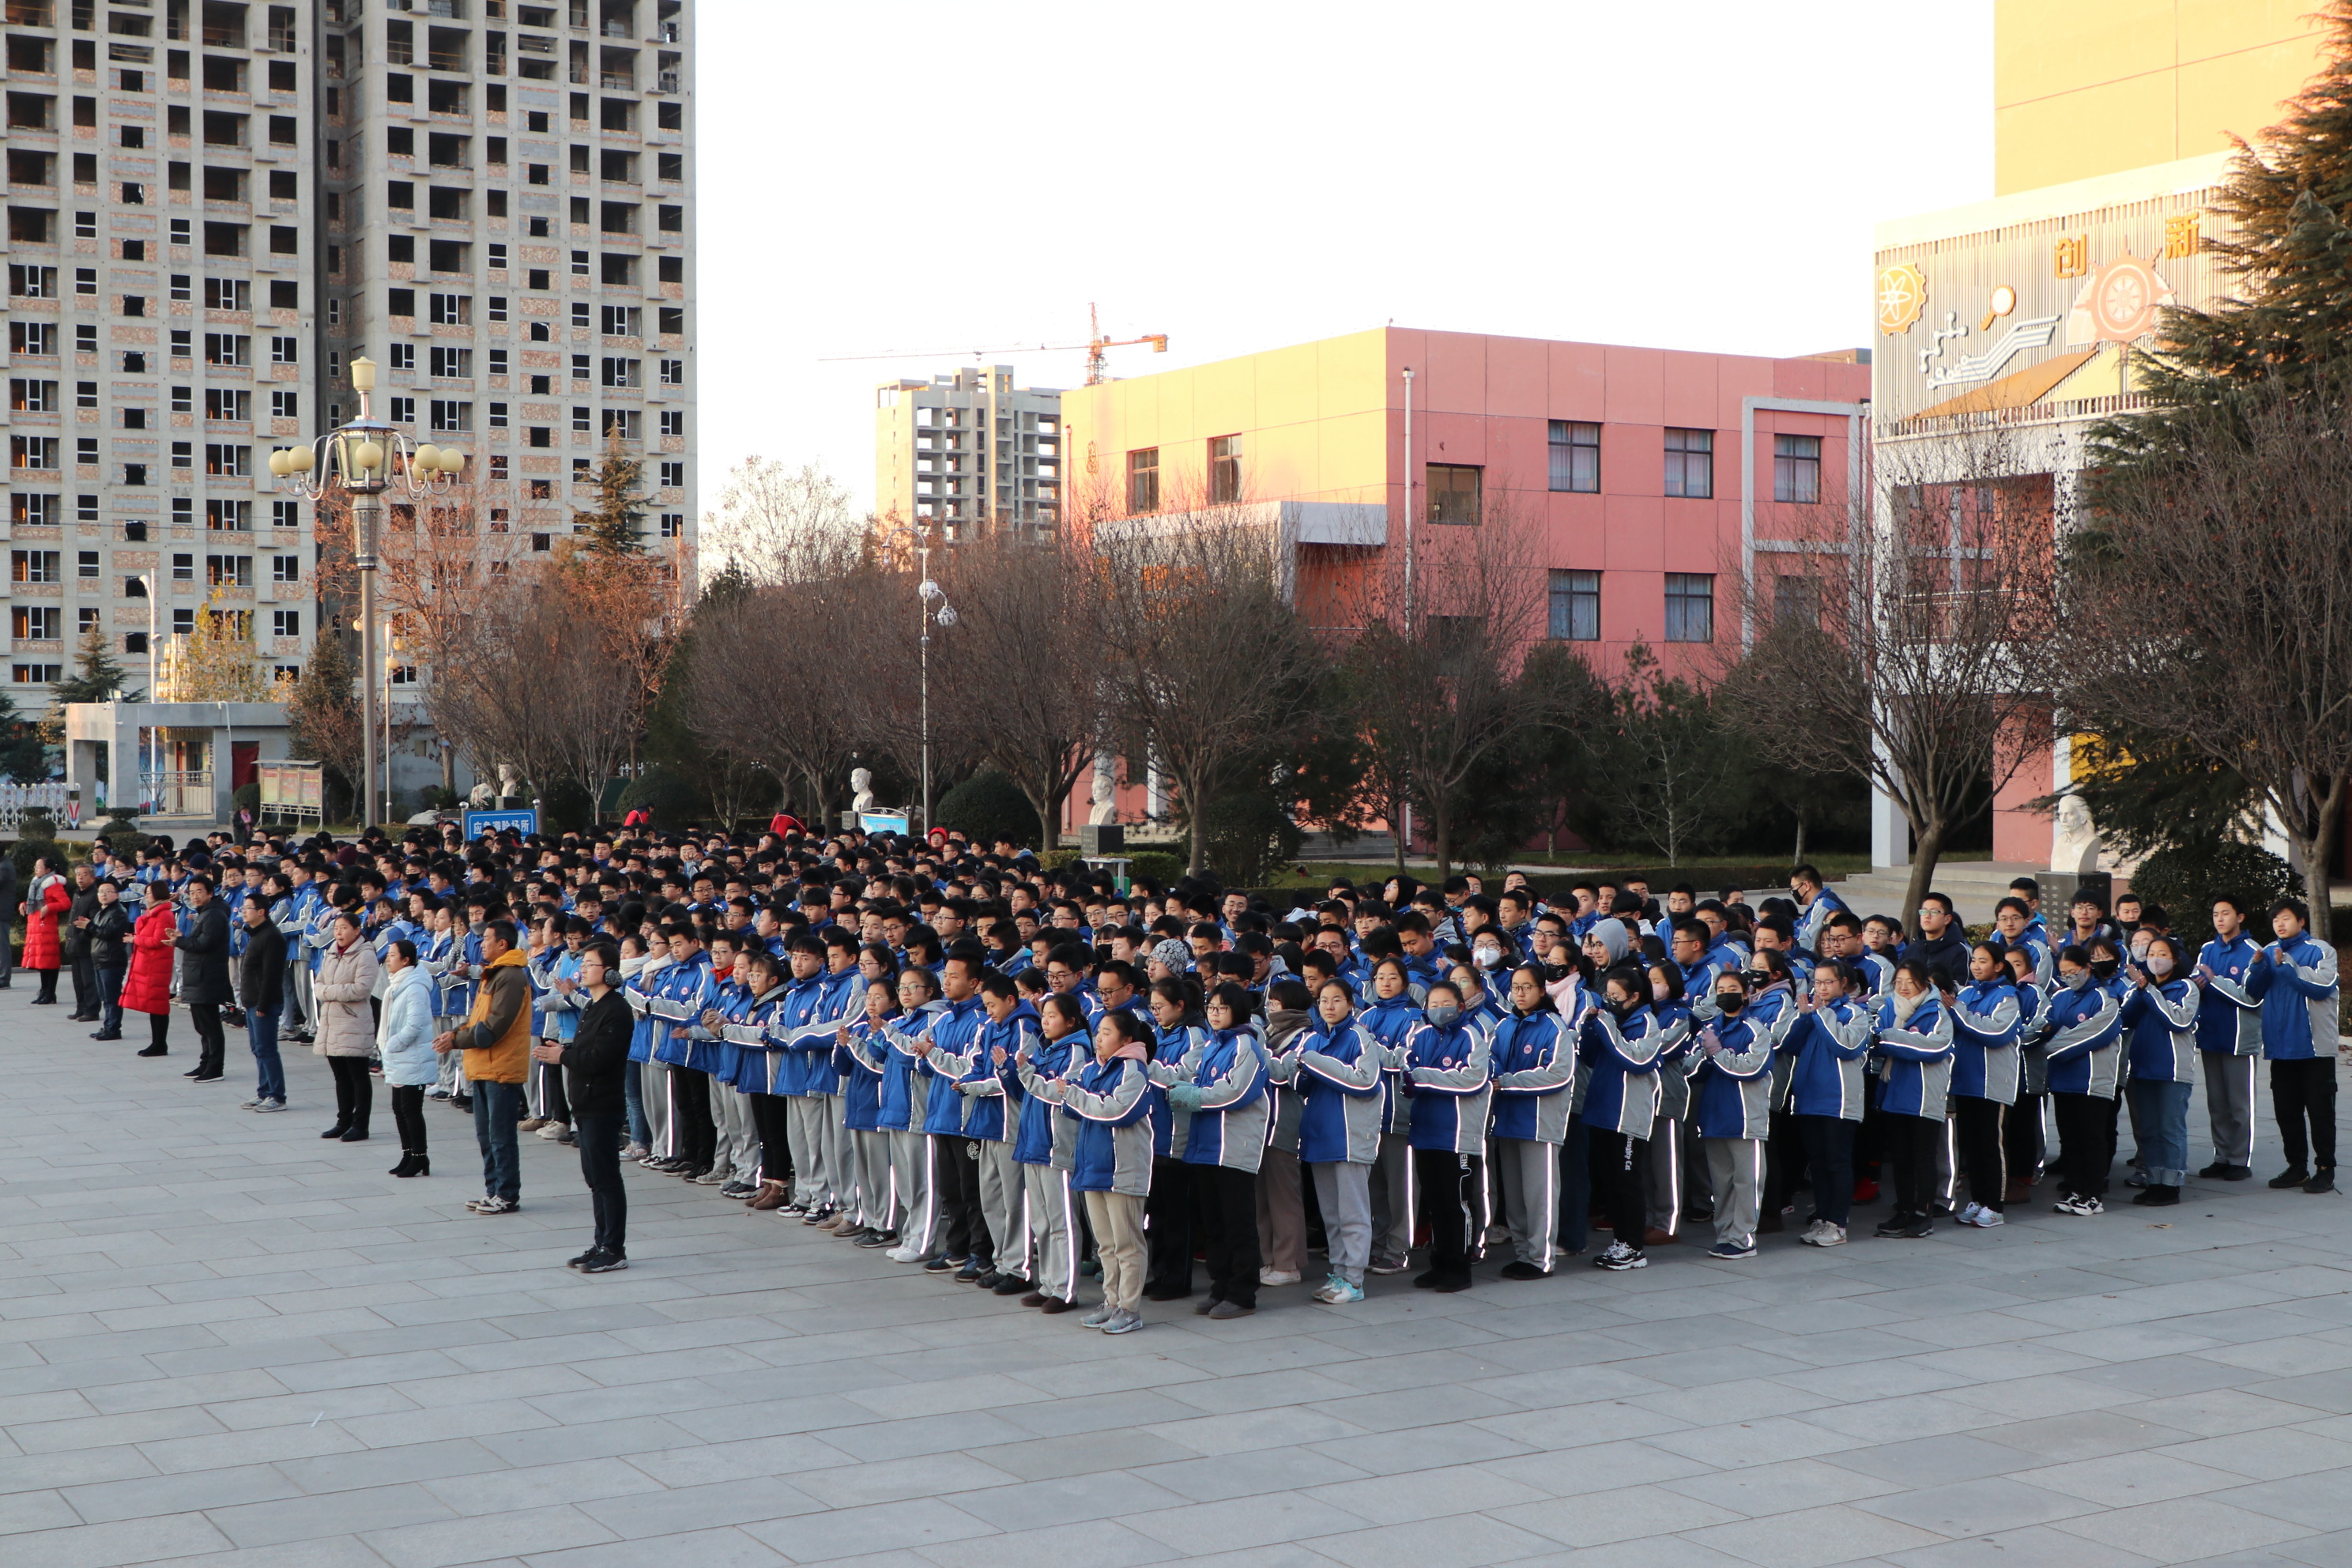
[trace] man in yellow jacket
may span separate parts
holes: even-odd
[[[487,1215],[510,1214],[520,1208],[520,1173],[517,1136],[529,1064],[531,990],[524,955],[518,948],[518,931],[512,921],[498,920],[486,924],[481,940],[484,974],[464,1026],[436,1037],[436,1052],[463,1049],[466,1078],[472,1087],[477,1138],[484,1159],[485,1195],[467,1205],[472,1212]]]

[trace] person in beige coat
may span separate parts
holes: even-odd
[[[320,1135],[324,1139],[356,1142],[367,1140],[373,1095],[369,1067],[376,1030],[369,999],[379,976],[379,964],[371,944],[363,939],[358,914],[344,911],[334,918],[312,988],[318,1014],[313,1053],[327,1058],[333,1076],[337,1099],[337,1122]]]

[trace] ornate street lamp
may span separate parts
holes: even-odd
[[[386,491],[409,499],[422,499],[453,490],[467,461],[462,449],[414,443],[403,430],[373,416],[372,400],[378,366],[363,356],[350,363],[351,381],[360,399],[357,418],[308,444],[272,450],[268,468],[283,489],[316,503],[339,487],[350,496],[354,523],[354,563],[361,578],[358,626],[362,640],[359,672],[363,759],[358,813],[362,827],[378,820],[375,707],[376,639],[375,582],[378,531]]]

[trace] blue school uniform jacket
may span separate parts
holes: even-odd
[[[2193,981],[2176,977],[2137,987],[2123,1004],[2117,1022],[2126,1033],[2128,1078],[2156,1081],[2194,1082],[2200,997]]]
[[[1091,1043],[1081,1030],[1051,1041],[1034,1032],[1024,1039],[1024,1053],[999,1068],[1000,1079],[1010,1079],[1007,1091],[1015,1095],[1020,1105],[1013,1156],[1019,1163],[1070,1169],[1077,1122],[1060,1113],[1064,1079],[1093,1058]]]
[[[1743,1007],[1740,1013],[1727,1016],[1719,1013],[1694,1039],[1689,1077],[1691,1115],[1701,1138],[1762,1139],[1769,1134],[1773,1071],[1779,1034],[1770,1022],[1752,1018]]]
[[[1410,1032],[1402,1045],[1403,1090],[1412,1101],[1408,1137],[1411,1148],[1482,1156],[1492,1099],[1492,1047],[1486,1026],[1467,1016],[1444,1027],[1425,1022]]]
[[[2088,980],[2078,986],[2058,985],[2048,1001],[2042,1021],[2050,1091],[2087,1094],[2111,1100],[2116,1097],[2119,1068],[2116,1047],[2120,1036],[2121,1004],[2108,992]]]
[[[1258,1170],[1267,1136],[1269,1064],[1262,1041],[1254,1027],[1222,1030],[1197,1029],[1192,1048],[1178,1062],[1151,1064],[1154,1081],[1166,1086],[1187,1083],[1202,1090],[1201,1105],[1189,1112],[1186,1136],[1179,1147],[1183,1163],[1253,1172]]]
[[[1116,1056],[1108,1065],[1089,1059],[1076,1073],[1062,1079],[1063,1114],[1076,1122],[1069,1184],[1075,1192],[1104,1192],[1140,1198],[1149,1196],[1153,1160],[1155,1102],[1142,1060]]]
[[[1876,1015],[1870,1001],[1843,995],[1808,1011],[1791,1006],[1796,1013],[1780,1048],[1791,1063],[1789,1104],[1793,1114],[1834,1117],[1859,1122],[1865,1112],[1864,1061],[1874,1037]]]
[[[974,1071],[980,1027],[987,1021],[978,996],[956,1003],[943,1003],[940,1011],[929,1016],[926,1031],[933,1050],[919,1058],[919,1073],[928,1083],[927,1109],[922,1131],[934,1135],[964,1136],[967,1100],[953,1086]]]
[[[1039,1037],[1040,1020],[1032,1005],[1017,999],[1013,1012],[1002,1023],[985,1017],[976,1037],[971,1067],[955,1086],[965,1101],[965,1136],[998,1142],[1011,1142],[1018,1130],[1018,1115],[1007,1116],[1014,1104],[1003,1072],[994,1061],[993,1051],[1002,1047],[1010,1061],[1030,1047]]]
[[[1643,1004],[1621,1019],[1606,1007],[1596,1009],[1580,1030],[1578,1056],[1586,1079],[1581,1112],[1587,1129],[1646,1140],[1654,1127],[1660,1098],[1658,1073],[1664,1055],[1677,1044],[1672,1021]]]
[[[1399,1133],[1406,1132],[1411,1106],[1402,1092],[1400,1079],[1403,1059],[1402,1049],[1405,1039],[1424,1020],[1421,1006],[1411,992],[1394,998],[1370,1002],[1357,1015],[1357,1023],[1378,1042],[1382,1050],[1381,1132]]]
[[[1989,982],[1972,982],[1958,994],[1951,1013],[1954,1049],[1950,1092],[1957,1096],[2015,1104],[2020,1076],[2019,1043],[2024,1023],[2015,988],[2003,979]]]
[[[2248,983],[2261,950],[2242,932],[2228,942],[2217,937],[2202,947],[2197,962],[2209,974],[2200,993],[2197,1035],[2200,1049],[2219,1055],[2254,1056],[2263,1048],[2262,996],[2248,990]]]
[[[1885,1112],[1942,1121],[1947,1117],[1954,1047],[1953,1022],[1937,992],[1931,990],[1921,996],[1907,1018],[1898,1019],[1897,998],[1891,994],[1878,1002],[1876,1049],[1882,1065],[1881,1108]]]
[[[1302,1094],[1297,1157],[1304,1163],[1373,1163],[1378,1156],[1383,1048],[1353,1017],[1332,1026],[1318,1013],[1274,1068],[1279,1080],[1294,1083]]]
[[[2267,1060],[2306,1059],[2334,1052],[2337,1030],[2338,965],[2336,951],[2305,933],[2291,942],[2273,942],[2264,949],[2262,960],[2252,969],[2246,991],[2262,1001],[2263,1054]]]
[[[1554,1143],[1565,1142],[1567,1127],[1576,1109],[1576,1087],[1580,1078],[1576,1026],[1554,1007],[1547,1005],[1526,1014],[1514,1008],[1496,1028],[1490,1045],[1493,1119],[1492,1136]]]
[[[847,1131],[871,1132],[882,1131],[880,1113],[882,1067],[887,1046],[875,1038],[871,1021],[861,1017],[849,1025],[850,1040],[843,1044],[836,1034],[832,1063],[844,1100],[844,1125]]]

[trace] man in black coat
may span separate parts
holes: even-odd
[[[126,978],[130,942],[133,926],[130,911],[121,900],[118,884],[110,879],[101,879],[96,886],[98,902],[86,934],[97,981],[100,1028],[90,1037],[101,1041],[121,1039],[121,994]]]
[[[73,868],[71,901],[61,934],[62,954],[69,964],[76,1005],[72,1021],[97,1021],[100,1014],[93,952],[89,932],[98,907],[97,879],[93,868],[86,862]]]
[[[186,889],[192,919],[174,944],[183,953],[180,997],[187,1005],[201,1045],[197,1068],[184,1076],[200,1082],[217,1080],[224,1077],[224,1032],[220,1015],[222,1007],[235,1002],[229,971],[229,937],[226,908],[215,896],[208,876],[198,875],[189,878]]]

